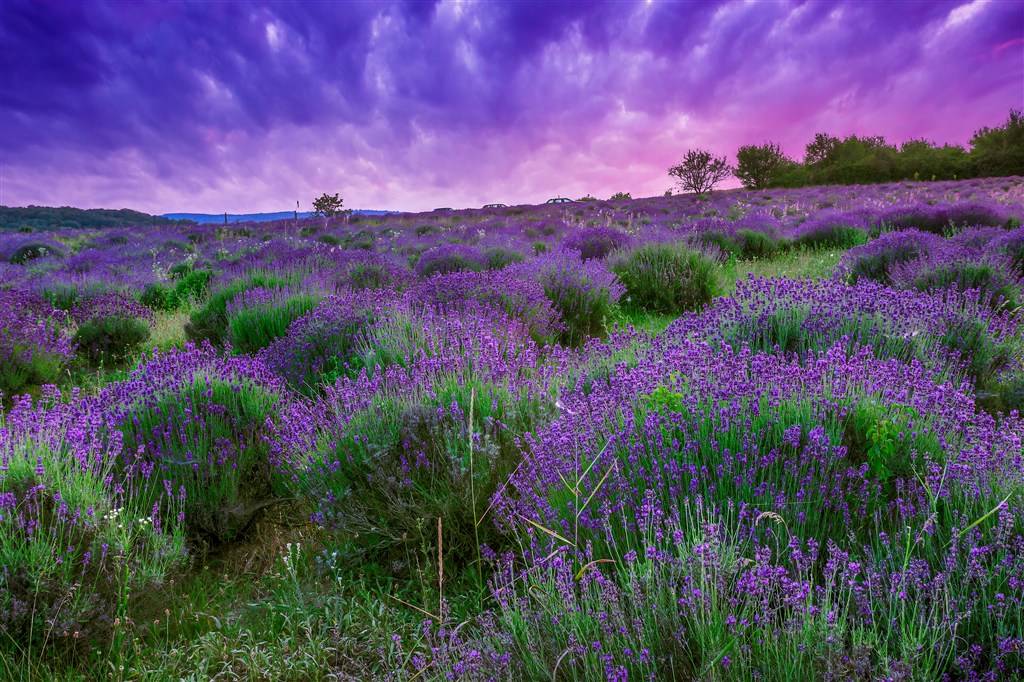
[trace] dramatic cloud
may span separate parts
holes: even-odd
[[[134,208],[153,212],[286,210],[325,191],[340,192],[347,206],[412,210],[493,202],[528,203],[559,195],[659,194],[671,185],[665,170],[694,145],[732,156],[739,145],[773,139],[796,158],[814,133],[883,135],[896,143],[915,136],[963,145],[980,126],[999,124],[1024,102],[1024,3],[1013,0],[958,2],[644,2],[570,3],[563,2],[247,3],[5,2],[0,5],[0,203]]]

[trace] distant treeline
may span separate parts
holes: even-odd
[[[33,230],[40,230],[70,228],[94,228],[192,224],[190,220],[174,220],[127,209],[81,209],[70,207],[46,207],[40,206],[14,207],[0,206],[0,230],[16,230],[26,228]]]
[[[1024,176],[1024,119],[1020,110],[1012,110],[1005,124],[992,128],[984,127],[976,131],[969,142],[969,150],[957,145],[939,145],[924,139],[913,139],[898,145],[887,143],[882,136],[849,136],[843,139],[819,132],[806,147],[803,163],[782,156],[777,144],[741,147],[737,155],[736,174],[749,189],[769,187],[798,187],[815,185],[884,183],[907,180],[950,180],[981,177]]]

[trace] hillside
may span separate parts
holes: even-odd
[[[156,216],[128,209],[82,209],[70,207],[48,207],[31,205],[27,207],[16,207],[0,206],[0,229],[15,230],[27,227],[36,230],[121,227],[146,225],[148,226],[185,224],[191,221]]]
[[[250,222],[267,222],[294,218],[296,214],[292,211],[239,214],[224,214],[188,213],[165,213],[162,217],[174,220],[183,220],[190,221],[200,224],[232,224]],[[378,210],[353,210],[352,214],[363,215],[385,215],[397,212]],[[297,218],[308,218],[316,215],[311,212],[299,212]]]

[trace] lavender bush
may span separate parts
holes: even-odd
[[[28,385],[53,383],[74,355],[75,347],[69,328],[67,316],[63,311],[54,310],[42,296],[14,290],[0,290],[0,393],[9,395]]]
[[[892,284],[891,270],[895,265],[908,262],[927,255],[933,251],[942,249],[946,242],[939,236],[914,229],[909,229],[885,234],[866,244],[852,248],[843,257],[837,269],[837,276],[851,284],[867,279],[886,284]]]
[[[583,261],[577,251],[553,251],[507,269],[514,276],[531,279],[541,284],[547,297],[558,312],[565,329],[559,340],[569,345],[579,345],[591,337],[599,337],[605,333],[607,319],[610,315],[613,306],[626,291],[615,276],[600,260]]]
[[[227,302],[225,312],[227,319],[227,340],[235,350],[245,353],[254,353],[268,346],[276,339],[284,336],[292,323],[307,314],[318,305],[320,298],[316,292],[307,293],[293,288],[270,288],[258,286],[243,291]]]
[[[930,233],[942,235],[958,227],[989,226],[998,226],[1006,224],[1008,219],[1003,213],[992,206],[974,202],[959,202],[953,204],[932,206],[920,204],[891,208],[879,215],[876,222],[876,230],[899,230],[911,228]]]
[[[424,278],[440,274],[445,274],[467,270],[482,270],[485,266],[484,256],[477,248],[462,244],[448,244],[435,247],[425,252],[416,262],[415,271],[417,275]]]
[[[607,227],[582,227],[568,234],[562,242],[564,247],[579,252],[581,258],[585,261],[593,259],[604,259],[615,250],[623,248],[632,241],[629,235],[613,228]]]

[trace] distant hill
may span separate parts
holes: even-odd
[[[182,224],[189,221],[153,215],[127,209],[82,209],[70,207],[48,207],[31,205],[27,207],[16,207],[0,206],[0,228],[5,230],[28,228],[35,230],[118,227]]]
[[[239,214],[227,214],[227,224],[246,222],[264,222],[294,218],[296,214],[293,210],[284,212],[261,213]],[[225,214],[183,213],[166,213],[161,217],[177,220],[187,220],[202,224],[225,224]],[[367,215],[385,215],[399,212],[394,211],[374,210],[353,210],[352,214]],[[310,212],[298,212],[298,218],[307,218],[315,215]]]

